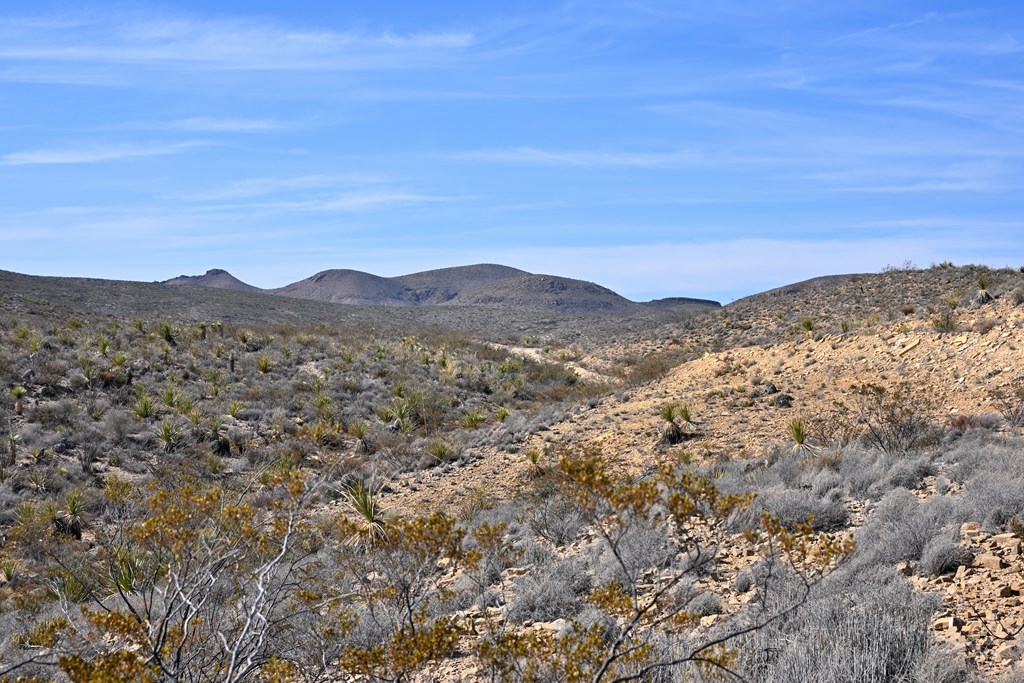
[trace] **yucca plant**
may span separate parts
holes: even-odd
[[[14,401],[14,410],[17,415],[21,415],[23,411],[22,397],[28,392],[23,386],[17,385],[10,390],[10,396]]]
[[[5,581],[9,584],[13,583],[17,577],[19,565],[16,559],[9,558],[3,558],[0,562],[0,572],[3,576]]]
[[[813,449],[809,441],[809,433],[808,428],[805,422],[802,418],[797,417],[792,419],[788,425],[788,431],[790,436],[794,442],[794,450],[808,451]]]
[[[541,461],[541,453],[535,448],[531,448],[526,451],[525,456],[530,466],[531,473],[535,475],[540,475],[544,473],[544,467]]]
[[[165,419],[161,423],[156,435],[158,440],[165,451],[172,451],[178,444],[180,437],[177,429],[170,421]]]
[[[244,403],[239,400],[232,400],[228,406],[228,415],[236,419],[244,408]]]
[[[475,429],[482,425],[486,421],[486,417],[481,412],[473,410],[466,413],[462,418],[460,423],[463,428],[470,429]]]
[[[98,341],[98,351],[100,355],[106,357],[109,347],[109,340],[105,337],[101,337]]]
[[[496,409],[494,413],[494,417],[495,421],[502,423],[507,419],[510,413],[508,409],[502,406],[501,406]]]
[[[386,525],[379,501],[380,488],[372,483],[368,484],[362,481],[357,481],[345,491],[345,496],[351,510],[357,518],[357,528],[347,541],[351,544],[373,546],[387,540]]]
[[[167,322],[157,324],[156,332],[157,336],[165,341],[169,346],[176,346],[176,334],[173,327]]]
[[[262,374],[267,374],[272,370],[273,366],[271,359],[268,356],[264,355],[257,358],[257,367],[258,371]]]
[[[165,405],[172,408],[174,407],[179,397],[174,387],[169,386],[164,389],[162,394],[162,398]]]
[[[77,489],[73,489],[65,495],[63,510],[58,513],[54,512],[52,516],[56,534],[81,539],[83,523],[84,499],[81,492]]]
[[[662,406],[659,411],[659,415],[666,423],[662,431],[661,443],[668,445],[674,445],[683,441],[687,435],[680,422],[689,425],[693,422],[692,408],[688,405],[682,405],[673,402]]]
[[[153,400],[144,394],[140,394],[133,408],[133,412],[141,419],[147,419],[155,415],[155,406]]]
[[[452,449],[444,441],[438,440],[434,440],[426,448],[427,453],[435,459],[438,464],[446,463],[452,456]]]
[[[367,431],[365,424],[357,421],[349,425],[348,431],[351,436],[356,439],[356,448],[358,452],[365,453],[369,452],[370,446],[366,437]]]

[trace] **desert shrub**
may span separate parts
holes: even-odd
[[[1017,426],[1024,424],[1024,382],[1017,380],[1006,387],[993,389],[990,394],[1000,414],[1010,425]]]
[[[870,512],[867,522],[857,536],[858,554],[863,561],[872,560],[892,564],[902,561],[916,561],[920,559],[924,550],[936,537],[945,535],[949,527],[958,526],[960,519],[952,502],[945,497],[934,497],[922,502],[905,489],[895,489],[884,496]]]
[[[955,571],[958,567],[970,564],[973,559],[973,555],[959,544],[959,532],[954,529],[947,529],[945,533],[938,534],[927,543],[922,551],[920,560],[918,564],[917,573],[923,576],[938,576]]]
[[[643,569],[665,567],[675,554],[675,548],[664,525],[651,524],[647,519],[638,518],[622,529],[617,538],[614,547],[608,543],[602,543],[595,564],[595,578],[603,585],[617,580],[623,586],[635,581]]]
[[[991,531],[1004,530],[1012,518],[1024,516],[1024,465],[1019,465],[1016,471],[982,471],[964,484],[958,502],[958,507],[962,516],[981,523]]]
[[[692,353],[676,348],[670,350],[653,353],[638,357],[628,357],[622,360],[622,365],[628,369],[627,381],[630,386],[641,386],[655,381],[664,377],[674,368],[692,358]]]
[[[936,438],[925,410],[929,408],[927,398],[914,395],[909,384],[904,383],[888,388],[875,384],[866,384],[853,387],[857,413],[865,430],[864,437],[867,443],[891,455],[904,453],[932,442]]]
[[[929,626],[937,601],[935,597],[916,593],[890,569],[879,567],[854,577],[838,576],[821,584],[813,598],[795,615],[776,622],[744,639],[741,648],[741,670],[748,680],[772,681],[776,683],[801,683],[811,677],[819,683],[913,683],[930,660],[933,647]]]
[[[513,597],[508,606],[508,618],[511,622],[520,624],[528,620],[535,621],[549,621],[559,618],[569,618],[579,613],[584,605],[584,593],[591,588],[591,578],[583,561],[577,558],[565,558],[556,562],[548,567],[538,568],[517,580],[512,589]]]
[[[585,523],[584,517],[578,507],[569,500],[563,496],[556,494],[544,498],[531,506],[525,516],[526,522],[533,533],[556,546],[563,546],[573,541]]]
[[[835,531],[845,528],[849,525],[849,513],[844,503],[839,497],[833,496],[819,498],[810,491],[803,489],[786,489],[776,487],[759,491],[757,502],[764,510],[778,518],[781,523],[793,529],[799,522],[804,522],[813,517],[811,525],[815,531]]]

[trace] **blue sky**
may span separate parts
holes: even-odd
[[[387,275],[489,261],[595,281],[632,298],[700,296],[726,300],[811,276],[945,261],[1024,265],[1024,8],[1016,2],[688,2],[684,0],[540,2],[68,2],[4,0],[0,19],[0,268],[26,273],[156,280],[221,267],[257,286],[281,286],[327,268],[352,268]]]

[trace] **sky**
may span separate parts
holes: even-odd
[[[390,276],[455,265],[493,263],[598,282],[636,301],[674,295],[724,301],[814,276],[948,261],[1020,267],[1024,257],[1024,4],[1008,2],[643,0],[540,2],[305,1],[101,2],[3,0],[0,17],[0,268],[24,273],[154,281],[221,267],[257,287],[279,287],[330,268],[350,268]]]

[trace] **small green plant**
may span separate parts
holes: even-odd
[[[794,449],[799,450],[810,450],[811,444],[808,442],[809,434],[808,428],[803,418],[795,417],[788,423],[788,432],[794,443]]]
[[[244,403],[240,400],[232,400],[229,404],[227,410],[230,417],[238,419],[237,418],[244,408]]]
[[[167,386],[162,393],[162,398],[165,405],[172,408],[174,408],[179,398],[178,392],[171,386]]]
[[[21,415],[23,411],[23,406],[22,399],[27,392],[27,390],[22,385],[16,385],[10,391],[10,396],[14,401],[14,409],[16,414]]]
[[[494,418],[497,422],[502,423],[507,419],[510,413],[509,413],[508,409],[500,405],[494,412]]]
[[[127,356],[123,353],[120,352],[115,354],[114,358],[112,360],[113,365],[118,368],[122,367],[126,364],[127,360]]]
[[[106,357],[109,349],[109,340],[105,337],[101,337],[98,342],[98,351],[101,356]]]
[[[442,464],[448,461],[453,455],[452,449],[444,442],[440,440],[434,440],[427,446],[426,451],[438,464]]]
[[[3,576],[5,581],[9,584],[13,583],[17,577],[18,573],[19,564],[16,559],[8,558],[0,559],[0,572]]]
[[[272,370],[273,366],[271,359],[268,356],[264,355],[257,358],[257,367],[258,371],[262,374],[267,374]]]
[[[147,419],[155,415],[155,406],[153,400],[148,396],[144,394],[140,394],[133,408],[133,412],[141,419]]]
[[[804,315],[801,321],[801,326],[805,331],[810,332],[814,331],[815,325],[813,319],[809,316]]]
[[[544,468],[541,459],[541,453],[535,448],[531,448],[526,451],[525,456],[530,466],[531,472],[535,475],[539,475],[544,473]]]
[[[166,451],[172,451],[178,444],[180,437],[177,429],[170,421],[166,419],[162,421],[157,433],[157,439],[162,444],[162,448]]]
[[[485,416],[481,412],[473,410],[466,413],[462,418],[460,423],[463,428],[470,429],[475,429],[481,426],[486,420]]]
[[[356,528],[348,540],[350,544],[374,546],[387,540],[386,525],[379,501],[380,488],[372,483],[368,484],[361,481],[357,481],[345,491],[345,496],[351,510],[357,518]]]
[[[168,323],[162,322],[157,325],[156,330],[157,336],[165,341],[169,346],[176,346],[176,333],[173,327]]]

